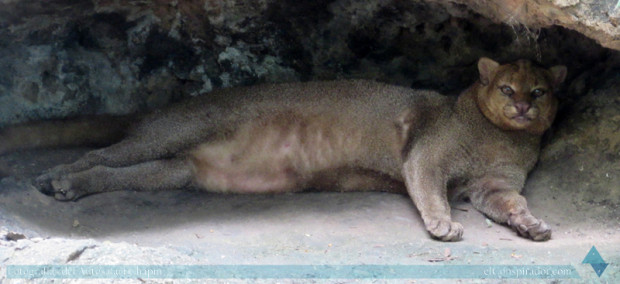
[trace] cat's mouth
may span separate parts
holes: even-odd
[[[518,114],[520,115],[516,115],[512,117],[511,118],[511,119],[519,124],[526,124],[532,121],[533,119],[529,117],[525,114]]]
[[[510,120],[517,126],[526,126],[536,119],[538,115],[538,110],[534,107],[521,110],[512,105],[504,107],[503,109],[505,117]]]

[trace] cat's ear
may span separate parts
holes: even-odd
[[[483,57],[479,59],[478,64],[478,69],[480,76],[480,82],[484,85],[488,85],[490,81],[490,78],[499,65],[500,64],[491,59],[484,57]]]
[[[552,67],[548,70],[551,72],[553,80],[553,86],[556,87],[560,85],[565,79],[567,74],[567,67],[563,65],[560,65]]]

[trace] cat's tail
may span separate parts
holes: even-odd
[[[33,122],[9,126],[0,130],[0,155],[20,150],[40,148],[54,148],[76,146],[106,146],[118,141],[125,136],[129,123],[136,117],[128,116],[115,116],[104,115],[100,116],[81,117],[73,119]]]

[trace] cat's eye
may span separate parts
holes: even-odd
[[[536,89],[531,92],[531,96],[534,98],[537,98],[543,96],[545,94],[545,90],[541,89]]]
[[[503,94],[508,96],[512,96],[514,94],[514,90],[511,87],[507,86],[501,86],[500,89]]]

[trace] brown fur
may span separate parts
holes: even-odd
[[[557,106],[553,91],[564,79],[567,70],[561,66],[545,69],[524,60],[502,66],[486,57],[479,61],[480,80],[459,96],[458,100],[433,93],[365,81],[318,82],[269,85],[221,90],[143,117],[134,122],[123,140],[108,147],[93,151],[72,164],[58,166],[36,180],[40,191],[54,195],[57,200],[73,200],[89,194],[128,189],[148,191],[180,188],[192,186],[211,191],[247,193],[288,192],[311,188],[339,190],[377,190],[408,193],[418,209],[431,236],[446,241],[459,241],[463,232],[462,225],[451,220],[447,195],[468,197],[476,208],[497,222],[510,224],[520,235],[539,241],[551,238],[551,230],[544,222],[531,215],[520,193],[527,175],[537,161],[541,134],[551,125]],[[0,135],[0,150],[12,150],[19,141],[40,141],[41,136],[31,132],[34,138],[24,136],[28,128],[14,127],[5,131],[15,136]],[[73,131],[67,131],[63,141],[70,141]],[[26,147],[40,145],[35,143],[20,143]]]

